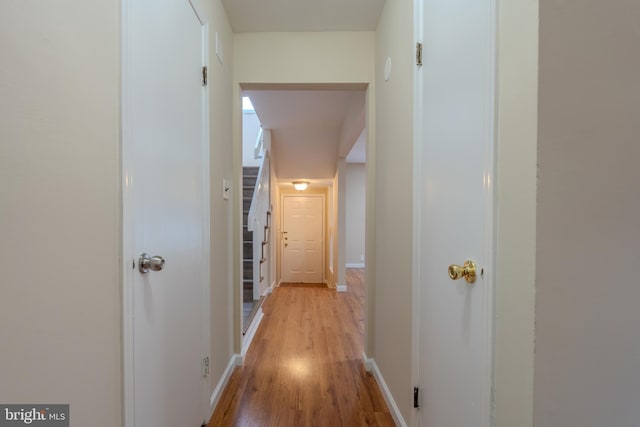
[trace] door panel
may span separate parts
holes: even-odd
[[[204,90],[201,83],[201,70],[203,58],[202,25],[187,0],[131,0],[128,4],[128,68],[125,97],[128,101],[125,119],[125,148],[128,152],[130,170],[125,171],[129,184],[132,221],[133,253],[136,257],[144,252],[164,257],[166,263],[163,270],[143,273],[136,268],[133,273],[133,396],[134,426],[139,427],[199,427],[203,420],[203,380],[200,369],[204,341],[202,300],[204,280],[203,241],[204,207],[208,200],[204,193],[203,140],[203,102]]]
[[[472,426],[486,427],[490,426],[492,366],[492,304],[493,292],[491,274],[493,266],[492,240],[494,104],[494,38],[495,30],[493,1],[487,0],[424,0],[423,35],[425,64],[419,72],[422,76],[420,162],[421,214],[420,257],[421,278],[420,291],[420,383],[423,389],[422,408],[419,413],[420,425],[445,427]],[[468,259],[475,261],[479,275],[473,285],[462,280],[453,281],[448,275],[448,265],[453,264],[461,265]]]
[[[283,282],[322,283],[323,279],[323,261],[324,197],[319,196],[283,196],[283,237],[282,241],[283,251]]]

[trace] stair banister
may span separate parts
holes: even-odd
[[[260,127],[256,140],[254,147],[254,157],[255,159],[259,159],[263,158],[264,152],[264,133],[262,127]]]
[[[263,255],[264,247],[263,242],[268,241],[264,227],[268,225],[268,213],[270,209],[269,182],[270,176],[269,156],[266,150],[260,163],[251,203],[249,208],[247,226],[248,230],[253,232],[253,257],[254,299],[258,299],[266,290],[270,283],[262,283],[266,277],[262,275],[263,269],[263,264],[267,262]]]

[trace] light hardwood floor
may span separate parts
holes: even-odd
[[[364,271],[360,269],[347,269],[348,293],[341,293],[315,285],[289,285],[276,288],[263,304],[264,317],[245,359],[244,365],[235,369],[215,411],[207,427],[242,426],[269,427],[308,426],[356,427],[361,426],[395,426],[374,377],[365,371],[362,362],[364,322]]]

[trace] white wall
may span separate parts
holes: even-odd
[[[366,178],[366,168],[365,164],[351,163],[346,165],[346,192],[345,196],[346,208],[346,221],[345,225],[346,231],[345,263],[352,266],[361,264],[364,265],[365,245],[365,224]]]
[[[120,154],[120,0],[102,0],[91,2],[64,0],[53,3],[10,0],[0,3],[0,99],[0,256],[0,340],[2,344],[0,368],[0,403],[71,403],[71,425],[122,425],[121,249]],[[212,254],[211,387],[215,385],[232,353],[230,289],[230,204],[221,202],[222,176],[231,177],[231,119],[232,35],[222,5],[217,1],[202,3],[208,12],[212,39],[216,31],[220,32],[227,58],[223,67],[210,53],[211,127]]]
[[[332,288],[336,288],[338,284],[338,244],[337,235],[338,213],[338,178],[339,171],[336,171],[332,183],[328,188],[327,219],[328,226],[327,233],[327,247],[326,256],[329,261],[326,268],[326,274],[328,286]]]
[[[633,269],[639,262],[640,171],[638,167],[640,124],[640,59],[638,55],[640,7],[638,2],[583,0],[579,6],[559,0],[544,0],[540,7],[539,187],[538,191],[535,386],[535,426],[620,427],[637,426],[640,422],[640,309],[640,287]]]
[[[344,118],[338,134],[338,156],[346,158],[355,143],[364,132],[366,121],[366,95],[364,91],[353,96]]]
[[[369,262],[369,252],[366,263],[375,267],[375,293],[373,355],[405,420],[410,420],[412,411],[411,355],[412,351],[412,258],[413,167],[413,62],[415,45],[413,40],[413,3],[401,0],[386,0],[376,33],[376,134],[375,161],[367,160],[368,168],[373,164],[375,168],[375,252],[373,262]],[[388,82],[383,79],[386,57],[392,57],[392,74]]]
[[[242,138],[243,142],[242,146],[243,164],[244,167],[259,167],[261,160],[259,159],[255,159],[254,150],[255,145],[261,126],[258,116],[255,112],[243,112],[242,117]]]
[[[269,257],[270,285],[272,289],[278,284],[280,273],[278,262],[278,253],[280,237],[281,237],[279,220],[280,216],[279,204],[280,196],[280,190],[277,181],[277,177],[275,173],[276,163],[276,157],[274,151],[274,147],[270,144],[270,171],[270,196],[271,222],[269,242]]]
[[[337,187],[337,203],[335,206],[337,209],[336,228],[337,252],[333,253],[337,256],[337,263],[334,272],[338,291],[347,291],[345,262],[346,250],[346,163],[344,158],[339,158],[336,167],[336,177],[334,181]]]
[[[0,403],[70,403],[72,425],[120,425],[122,413],[120,219],[120,2],[115,0],[82,1],[70,0],[51,2],[8,0],[0,3],[0,185]]]

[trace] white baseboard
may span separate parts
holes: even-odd
[[[262,292],[262,297],[266,297],[267,296],[273,292],[273,283],[271,286],[267,287],[263,293]]]
[[[336,289],[336,286],[337,284],[331,281],[330,283],[329,279],[325,279],[324,282],[324,284],[328,287],[326,288],[332,289]]]
[[[243,338],[242,347],[241,357],[243,359],[254,337],[258,327],[264,315],[261,306],[256,313],[253,319],[249,328],[246,332]]]
[[[386,403],[391,413],[393,419],[396,425],[402,427],[408,427],[407,424],[402,416],[398,407],[374,359],[370,359],[363,351],[363,359],[365,368],[367,372],[371,372],[376,380],[380,388]]]
[[[347,292],[347,285],[337,285],[336,288],[337,292]]]
[[[215,387],[210,398],[210,402],[209,415],[206,420],[209,420],[213,414],[213,413],[224,390],[235,367],[241,364],[242,358],[239,354],[234,354],[231,358],[221,377]]]
[[[363,263],[346,263],[345,266],[345,268],[365,268],[365,264]]]
[[[364,366],[366,371],[370,373],[373,371],[373,359],[368,358],[365,352],[364,351],[362,355]]]

